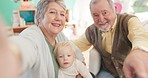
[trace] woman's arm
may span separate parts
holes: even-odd
[[[16,49],[15,45],[11,44],[8,40],[8,38],[6,34],[6,30],[5,32],[3,25],[4,27],[5,25],[0,18],[0,78],[19,78],[20,71],[20,67],[19,56],[15,53],[17,53],[17,49]]]

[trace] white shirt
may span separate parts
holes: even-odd
[[[92,77],[89,71],[85,65],[80,61],[76,59],[73,63],[71,67],[70,65],[70,67],[65,69],[63,68],[59,68],[59,71],[58,78],[76,78],[76,75],[81,74],[82,77],[83,75],[83,78],[92,78]]]

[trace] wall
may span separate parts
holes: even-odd
[[[20,2],[16,3],[11,0],[1,0],[0,3],[0,13],[4,20],[4,22],[5,20],[8,26],[12,26],[12,16],[13,10],[17,9],[19,7],[19,3]]]
[[[13,0],[1,0],[0,3],[0,13],[4,20],[4,22],[5,20],[8,26],[12,26],[13,22],[12,24],[13,15],[11,14],[13,14],[13,10],[19,9],[18,8],[20,5],[20,1],[16,2],[18,3],[13,2]],[[32,3],[30,3],[34,6],[36,6],[36,5],[39,0],[32,0]]]
[[[13,0],[1,0],[0,3],[0,14],[3,18],[5,22],[6,20],[6,22],[8,26],[12,26],[13,22],[12,23],[13,15],[13,10],[19,9],[18,8],[20,5],[20,1],[16,2],[18,3],[13,2]],[[74,6],[75,1],[76,0],[66,0],[66,2],[67,8],[71,9],[72,11]],[[36,6],[38,1],[40,0],[32,0],[31,4],[34,6]]]
[[[73,19],[73,15],[72,17],[73,13],[73,11],[75,3],[75,0],[66,0],[66,5],[67,9],[69,9],[71,14],[70,15],[70,20]]]

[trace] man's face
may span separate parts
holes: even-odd
[[[98,26],[100,30],[105,32],[108,31],[109,31],[109,30],[113,25],[116,17],[116,13],[115,12],[109,4],[107,0],[101,0],[96,3],[91,5],[91,12],[94,22],[94,23],[97,28]]]

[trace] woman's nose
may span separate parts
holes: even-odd
[[[55,17],[55,20],[61,20],[61,15],[57,13]]]

